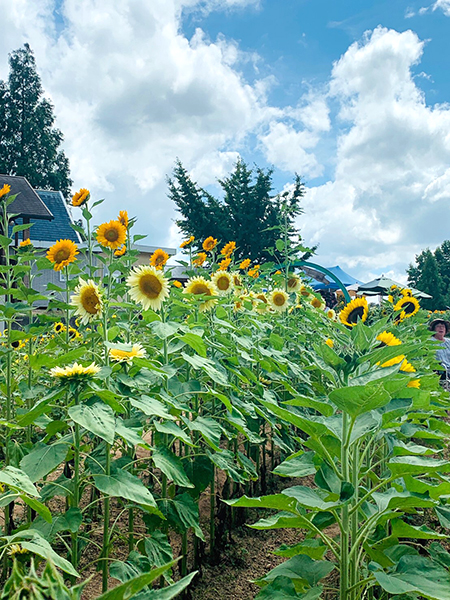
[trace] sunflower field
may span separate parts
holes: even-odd
[[[63,599],[94,598],[88,590],[89,577],[102,579],[98,599],[166,600],[189,595],[203,561],[218,559],[230,530],[246,521],[255,529],[293,528],[299,541],[276,551],[285,560],[256,582],[260,588],[257,599],[350,600],[386,598],[448,600],[450,593],[448,532],[450,521],[449,399],[436,374],[435,345],[427,328],[428,315],[408,290],[395,289],[383,304],[369,306],[364,298],[353,300],[336,314],[291,268],[302,249],[281,226],[277,250],[283,257],[282,263],[251,264],[249,258],[235,262],[235,242],[189,239],[182,243],[187,281],[173,280],[164,250],[157,250],[146,265],[138,264],[137,236],[125,210],[116,219],[93,227],[89,190],[80,190],[71,201],[83,216],[86,242],[80,249],[70,240],[58,240],[44,256],[25,238],[17,249],[11,245],[15,233],[29,226],[14,225],[7,209],[13,198],[6,186],[0,192],[2,303],[0,461],[0,574],[3,583],[0,598]],[[62,272],[61,286],[52,284],[44,297],[32,285],[46,268]],[[208,519],[201,521],[199,508],[206,504]],[[49,301],[45,311],[35,308],[43,300]]]

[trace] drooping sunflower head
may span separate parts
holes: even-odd
[[[115,256],[119,257],[124,255],[126,251],[126,246],[125,243],[122,247],[115,250],[114,255]]]
[[[236,248],[236,243],[233,241],[231,241],[224,245],[224,246],[219,253],[225,257],[229,257],[234,252]]]
[[[349,327],[353,327],[357,324],[358,320],[365,322],[367,318],[369,311],[368,304],[366,298],[355,298],[344,307],[339,316],[341,323]]]
[[[410,388],[420,388],[420,387],[421,384],[420,379],[412,379],[408,382],[407,387]]]
[[[151,266],[139,266],[134,268],[128,277],[126,282],[129,288],[131,298],[135,301],[141,304],[144,310],[152,309],[156,311],[161,309],[163,302],[170,294],[168,281],[161,271],[150,265]]]
[[[190,245],[195,239],[195,237],[191,235],[190,237],[182,242],[179,247],[182,249]]]
[[[157,249],[152,255],[150,258],[150,265],[155,267],[156,269],[161,270],[166,263],[169,258],[169,256],[165,251],[161,249]]]
[[[119,210],[119,215],[117,220],[127,229],[129,224],[129,220],[127,211],[122,211],[124,210],[120,211]]]
[[[90,191],[84,188],[82,188],[72,196],[72,206],[77,207],[79,207],[86,203],[89,200],[90,196]]]
[[[231,258],[229,257],[225,258],[219,263],[219,269],[223,271],[224,271],[227,269],[231,262]]]
[[[202,266],[206,260],[207,258],[207,254],[204,252],[200,252],[193,261],[193,265],[198,266]]]
[[[146,352],[140,343],[136,343],[128,350],[117,348],[110,348],[109,355],[111,360],[117,362],[125,362],[129,364],[132,363],[133,358],[142,358],[146,356]]]
[[[214,274],[211,279],[212,283],[214,284],[217,289],[217,294],[220,296],[224,296],[230,294],[233,290],[234,286],[232,273],[231,274],[226,271],[222,270],[217,270]]]
[[[409,373],[413,373],[417,371],[416,370],[412,364],[410,363],[405,359],[404,359],[400,367],[400,371]]]
[[[96,230],[97,241],[101,246],[115,250],[125,244],[127,231],[126,227],[124,227],[122,223],[117,220],[113,220],[102,224]]]
[[[100,371],[100,367],[93,362],[89,365],[85,367],[76,362],[72,365],[65,367],[55,367],[50,370],[50,373],[52,377],[63,379],[82,379],[94,376]]]
[[[80,317],[80,322],[86,324],[95,319],[101,317],[103,305],[102,298],[102,292],[95,282],[91,280],[85,281],[84,279],[80,278],[78,286],[75,289],[70,301],[76,308],[76,315]]]
[[[33,245],[30,239],[28,238],[26,238],[19,243],[19,248],[25,250],[31,250],[33,249]]]
[[[177,288],[182,288],[183,286],[181,282],[177,280],[173,280],[172,283],[173,286]]]
[[[270,307],[274,310],[278,312],[283,312],[288,309],[289,300],[289,296],[284,290],[278,289],[274,289],[269,295],[269,299]]]
[[[56,271],[60,271],[66,266],[75,261],[78,253],[77,245],[71,240],[66,239],[64,240],[60,240],[50,247],[47,253],[47,258],[54,263],[53,269]]]
[[[218,293],[213,283],[200,276],[196,276],[189,279],[184,289],[184,294],[193,294],[194,296],[198,296],[202,299],[198,309],[202,312],[209,310],[217,303],[217,299],[213,297],[217,295]],[[212,297],[209,300],[208,297]]]
[[[53,324],[53,329],[55,333],[60,334],[66,331],[66,326],[61,322],[57,322]]]
[[[217,239],[216,239],[211,236],[208,236],[203,242],[202,246],[205,251],[205,252],[209,252],[213,250],[216,246],[218,242]]]
[[[294,293],[300,291],[302,284],[300,277],[294,274],[291,274],[288,279],[287,284],[287,291],[290,293]]]
[[[415,315],[419,311],[420,305],[418,301],[414,296],[406,295],[399,299],[397,303],[394,306],[394,311],[401,311],[401,315],[402,319],[405,318],[409,318]]]
[[[4,184],[0,190],[0,198],[1,198],[9,194],[11,190],[11,189],[10,185],[6,184]]]
[[[250,266],[251,262],[252,261],[248,258],[246,259],[244,259],[239,266],[240,271],[241,270],[245,270]]]
[[[237,272],[233,272],[232,275],[233,279],[233,283],[235,287],[242,287],[243,284],[242,281],[241,275]]]
[[[376,338],[379,341],[384,345],[389,346],[393,346],[400,345],[402,342],[391,333],[386,331],[381,332]]]
[[[248,270],[248,275],[253,278],[255,279],[259,277],[260,273],[260,265],[256,264],[253,268]]]
[[[268,311],[267,310],[269,306],[269,302],[265,293],[264,292],[260,292],[255,294],[256,307],[255,305],[256,310],[259,314],[263,314]]]
[[[309,298],[312,289],[305,285],[301,285],[299,290],[299,294],[303,297],[305,298]]]
[[[405,359],[405,355],[399,355],[381,364],[381,367],[388,367],[396,365],[400,363]]]

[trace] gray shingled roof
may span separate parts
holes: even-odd
[[[57,191],[36,190],[38,195],[55,217],[51,222],[30,220],[34,223],[30,230],[30,236],[31,240],[47,241],[54,242],[60,239],[69,239],[78,244],[82,241],[80,235],[71,226],[73,220],[66,202],[61,192]]]
[[[25,177],[18,176],[0,175],[0,189],[4,184],[11,185],[11,194],[18,194],[16,199],[7,208],[9,214],[17,214],[21,217],[32,218],[38,220],[53,220],[53,215],[29,183]]]

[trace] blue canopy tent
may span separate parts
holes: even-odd
[[[326,268],[334,275],[343,283],[345,287],[356,284],[361,284],[362,282],[345,272],[338,266],[330,267]],[[336,290],[341,288],[335,281],[332,280],[327,283],[317,281],[313,281],[311,285],[315,291],[325,290]]]

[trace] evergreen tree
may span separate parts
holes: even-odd
[[[29,45],[25,43],[24,47],[11,53],[9,57],[10,71],[8,81],[0,81],[0,173],[26,177],[34,188],[58,190],[68,199],[70,195],[71,180],[68,159],[59,147],[63,139],[61,131],[53,126],[55,121],[52,104],[44,97],[40,78],[36,70],[35,58]]]
[[[293,192],[272,196],[272,170],[250,169],[242,160],[238,160],[233,171],[229,177],[218,181],[224,192],[223,200],[217,199],[193,182],[183,165],[177,161],[172,178],[168,178],[169,196],[175,203],[182,216],[175,222],[187,237],[193,235],[199,247],[204,239],[211,235],[223,244],[229,241],[235,241],[237,246],[236,255],[237,259],[248,257],[255,261],[274,258],[266,249],[274,247],[279,235],[280,216],[283,206],[288,208],[289,220],[288,225],[293,231],[295,217],[301,213],[300,200],[304,193],[304,186],[299,176],[295,176]]]
[[[438,263],[433,253],[429,249],[425,249],[420,255],[416,256],[416,260],[417,266],[410,265],[408,272],[408,279],[414,287],[433,296],[433,299],[425,299],[421,301],[422,308],[432,310],[440,310],[445,308],[445,300],[442,293],[442,280],[439,272]]]

